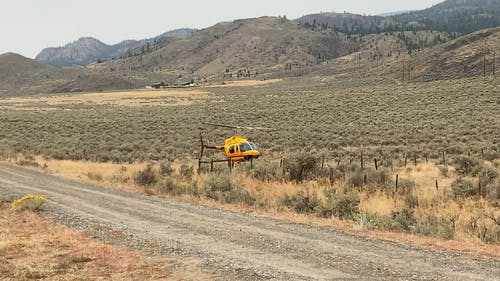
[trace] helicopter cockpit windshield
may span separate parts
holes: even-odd
[[[254,143],[250,142],[239,143],[240,148],[240,152],[244,152],[252,150],[257,150],[257,146]]]

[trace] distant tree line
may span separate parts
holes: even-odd
[[[363,16],[359,16],[336,18],[334,25],[332,18],[320,16],[300,24],[306,28],[314,30],[322,30],[331,29],[349,35],[362,35],[389,32],[416,31],[435,31],[446,32],[450,34],[460,34],[465,35],[480,30],[499,26],[500,22],[500,1],[480,0],[467,0],[463,1],[451,0],[425,10],[401,14],[389,17]]]

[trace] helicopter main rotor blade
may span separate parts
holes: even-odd
[[[225,125],[221,124],[212,123],[202,122],[203,123],[201,124],[214,126],[221,127],[236,129],[240,129],[240,127],[234,126]]]
[[[262,130],[271,131],[274,129],[263,127],[255,127],[237,126],[233,126],[220,124],[203,122],[202,124],[208,125],[221,127],[235,129],[239,129],[256,130]]]

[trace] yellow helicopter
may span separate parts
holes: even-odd
[[[223,160],[211,161],[212,162],[219,162],[226,161],[230,160],[230,163],[238,163],[246,161],[250,161],[258,158],[262,155],[256,144],[247,140],[246,138],[238,134],[237,129],[263,130],[267,130],[267,128],[257,127],[248,127],[232,126],[210,123],[204,123],[202,124],[214,126],[235,129],[235,135],[226,139],[225,140],[223,145],[219,145],[205,144],[202,136],[200,133],[200,141],[201,147],[199,157],[199,161],[203,160],[202,159],[203,155],[205,149],[214,149],[224,151],[226,155],[227,159]]]

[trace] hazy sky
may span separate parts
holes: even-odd
[[[218,22],[250,17],[286,15],[290,20],[308,14],[322,12],[341,12],[345,11],[363,14],[377,14],[385,12],[428,8],[442,0],[432,0],[405,1],[401,0],[304,0],[300,1],[270,0],[219,0],[215,1],[189,0],[180,1],[150,0],[134,1],[119,0],[0,0],[0,53],[13,52],[32,58],[45,47],[62,46],[81,37],[88,36],[94,37],[108,44],[114,44],[126,39],[142,39],[155,36],[170,30],[183,27],[206,28]]]

